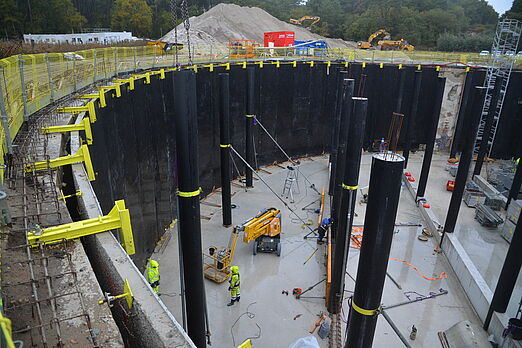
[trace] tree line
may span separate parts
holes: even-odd
[[[170,10],[172,1],[176,10],[179,24],[184,13],[194,16],[202,13],[219,3],[232,3],[243,6],[253,6],[260,7],[276,17],[284,21],[306,15],[321,16],[321,21],[313,26],[312,31],[325,36],[339,38],[352,41],[366,40],[371,33],[382,28],[388,31],[394,39],[404,38],[419,48],[436,48],[440,40],[452,36],[471,36],[481,38],[492,37],[495,26],[498,20],[498,13],[484,0],[224,0],[187,0],[188,5],[185,12],[181,8],[181,0],[7,0],[0,0],[0,38],[19,38],[24,33],[66,33],[77,32],[90,28],[108,28],[119,31],[132,31],[135,36],[150,38],[160,38],[174,27],[173,18]],[[515,16],[522,13],[522,0],[515,0],[509,14]],[[479,43],[485,40],[474,40]]]

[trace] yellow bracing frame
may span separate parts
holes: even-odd
[[[84,162],[85,167],[90,181],[95,181],[95,175],[90,155],[89,150],[87,145],[82,145],[76,154],[72,155],[68,155],[47,161],[36,162],[32,164],[26,165],[25,171],[27,172],[44,170],[48,168],[53,168],[60,167],[65,165],[77,163]]]
[[[65,240],[74,240],[86,236],[117,229],[120,229],[120,237],[122,245],[129,256],[135,254],[135,250],[131,223],[129,210],[126,209],[124,200],[117,200],[112,210],[107,215],[94,218],[46,228],[39,234],[35,234],[36,230],[28,233],[28,241],[33,247],[41,243],[46,244],[50,244]]]
[[[102,93],[104,93],[109,90],[115,90],[115,93],[117,98],[121,97],[121,92],[120,83],[115,83],[117,84],[105,86],[101,86],[95,87]]]
[[[81,95],[77,98],[82,99],[94,99],[98,98],[100,102],[100,107],[102,108],[106,107],[107,104],[106,103],[105,95],[104,91],[99,91],[101,92],[88,94]]]
[[[129,308],[130,309],[132,309],[133,303],[133,294],[129,283],[127,279],[125,279],[124,282],[124,293],[120,295],[113,296],[108,293],[105,293],[105,299],[97,302],[100,304],[108,303],[111,308],[113,306],[112,302],[119,299],[124,298],[125,298],[126,301]]]
[[[74,114],[78,114],[82,112],[88,112],[90,118],[93,123],[96,121],[96,115],[94,103],[93,101],[87,103],[87,104],[83,106],[69,107],[57,108],[57,112],[64,113],[65,113],[69,112]]]
[[[125,79],[116,79],[113,81],[124,84],[128,83],[129,87],[129,90],[134,90],[134,76],[129,77],[131,78]]]
[[[88,145],[91,145],[93,141],[90,118],[84,117],[81,123],[75,124],[58,126],[42,127],[42,131],[44,134],[53,133],[70,132],[84,130],[86,135]]]

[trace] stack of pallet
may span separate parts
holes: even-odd
[[[510,242],[511,242],[512,237],[522,209],[522,200],[512,200],[508,206],[506,220],[503,226],[501,234],[503,238]]]

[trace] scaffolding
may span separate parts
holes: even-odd
[[[484,139],[484,133],[487,132],[487,145],[486,152],[489,157],[495,137],[498,125],[513,66],[516,60],[516,52],[519,40],[522,30],[522,22],[512,19],[503,19],[498,23],[491,53],[491,62],[487,70],[485,82],[485,87],[487,87],[486,95],[482,111],[480,124],[475,143],[474,150],[474,155],[477,155],[481,144]],[[493,97],[495,84],[500,84],[499,96],[496,105],[491,105]],[[488,132],[487,126],[488,116],[490,108],[494,108],[493,118],[491,123],[491,127]]]

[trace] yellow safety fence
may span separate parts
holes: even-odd
[[[0,128],[0,174],[3,179],[4,167],[4,155],[8,150],[6,143],[6,130],[10,131],[7,137],[14,139],[24,121],[31,115],[54,101],[79,90],[97,81],[114,77],[121,73],[175,66],[175,50],[165,52],[154,46],[142,46],[140,47],[116,47],[85,50],[67,53],[51,53],[14,56],[0,60],[0,116],[3,122]],[[254,60],[262,60],[275,58],[297,60],[340,60],[350,62],[372,62],[398,64],[444,65],[454,62],[459,62],[473,66],[486,66],[492,58],[472,53],[464,53],[388,51],[350,49],[308,49],[304,50],[267,48],[255,48]],[[229,51],[227,46],[198,46],[191,49],[193,64],[220,62],[244,61],[245,59],[229,60]],[[188,65],[188,50],[184,48],[179,51],[179,64]],[[518,59],[517,66],[522,65],[522,60]]]

